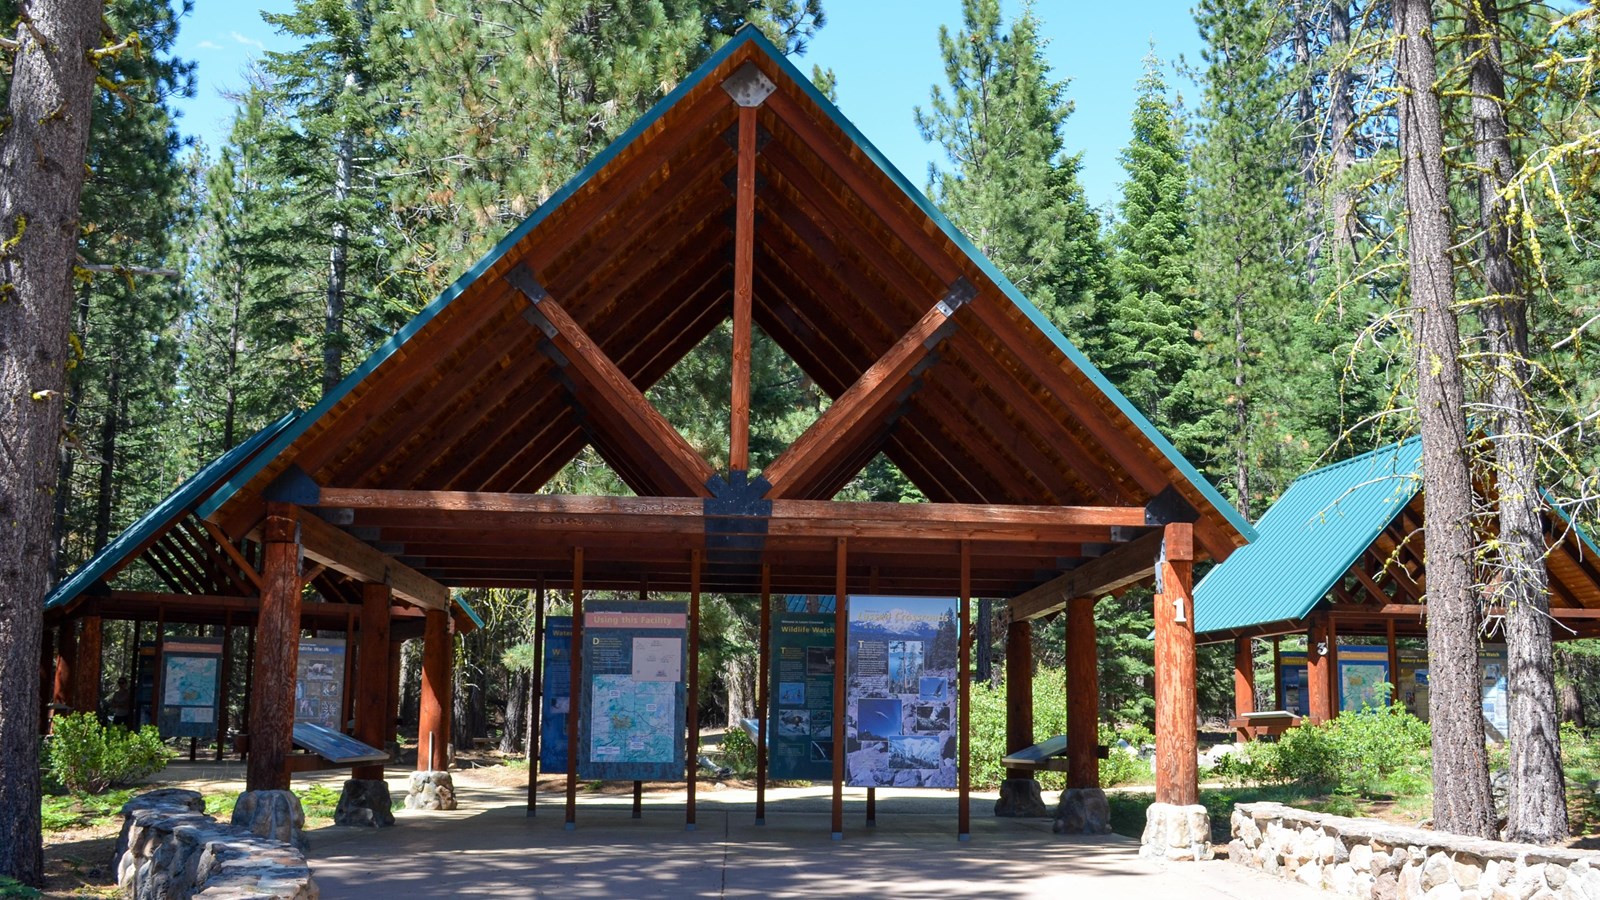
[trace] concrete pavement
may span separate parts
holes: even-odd
[[[880,791],[877,828],[865,828],[859,790],[848,801],[845,840],[831,841],[826,789],[780,789],[769,792],[766,826],[754,826],[750,791],[702,791],[695,831],[685,831],[682,794],[647,798],[642,820],[631,819],[628,797],[581,796],[576,830],[565,830],[560,796],[546,793],[536,818],[526,817],[522,790],[480,785],[458,776],[459,811],[445,813],[397,812],[398,826],[381,830],[329,827],[311,831],[311,861],[323,898],[393,900],[453,896],[536,897],[823,897],[869,895],[880,897],[1113,897],[1119,900],[1161,900],[1272,897],[1276,900],[1309,900],[1328,896],[1224,862],[1158,864],[1138,859],[1136,841],[1116,836],[1066,839],[1050,833],[1050,820],[999,820],[988,814],[993,798],[974,798],[971,841],[955,840],[955,798],[947,792]]]

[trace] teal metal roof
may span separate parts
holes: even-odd
[[[1211,570],[1194,591],[1196,635],[1304,618],[1421,489],[1421,440],[1416,437],[1301,475],[1257,523],[1257,538]]]
[[[274,437],[269,446],[233,475],[198,508],[198,515],[210,517],[315,423],[415,335],[563,203],[653,125],[667,111],[740,48],[749,43],[761,51],[897,186],[1004,294],[1120,411],[1213,508],[1248,541],[1256,536],[1251,525],[1106,378],[943,214],[801,73],[755,28],[746,24],[694,72],[654,106],[485,255],[311,409]]]
[[[85,590],[92,586],[143,544],[186,514],[201,497],[259,451],[270,440],[285,429],[296,418],[294,413],[284,416],[204,466],[159,503],[131,525],[57,586],[45,599],[45,609],[53,609],[69,603]]]

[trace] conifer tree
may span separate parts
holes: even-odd
[[[1065,152],[1063,130],[1072,110],[1065,81],[1053,80],[1044,58],[1038,20],[1030,6],[1006,24],[998,0],[963,0],[961,30],[954,34],[942,25],[939,40],[949,89],[933,87],[929,107],[916,110],[916,122],[925,140],[939,144],[952,168],[930,171],[929,194],[941,209],[1016,286],[1096,359],[1104,327],[1101,300],[1107,293],[1107,268],[1096,217],[1077,182],[1081,157]]]
[[[1146,58],[1132,120],[1133,136],[1120,158],[1128,180],[1123,184],[1118,219],[1111,228],[1111,267],[1117,300],[1108,313],[1109,325],[1102,368],[1123,393],[1168,434],[1190,421],[1194,411],[1185,400],[1191,396],[1184,379],[1197,360],[1192,338],[1194,293],[1189,198],[1189,171],[1181,139],[1180,126],[1166,97],[1166,85],[1153,52]]]

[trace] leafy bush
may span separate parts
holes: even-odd
[[[56,718],[52,724],[53,733],[49,740],[49,773],[67,789],[78,793],[99,794],[114,786],[126,785],[162,769],[167,763],[166,750],[156,728],[148,725],[135,732],[116,726],[104,727],[93,713],[84,712]]]
[[[728,728],[722,739],[722,763],[732,769],[738,777],[747,778],[753,773],[756,767],[756,748],[754,742],[742,726]]]
[[[1431,766],[1429,753],[1431,734],[1429,727],[1398,704],[1388,709],[1343,714],[1321,725],[1303,725],[1285,732],[1276,744],[1260,744],[1252,748],[1247,761],[1234,764],[1236,772],[1255,776],[1255,780],[1278,780],[1340,794],[1367,796],[1378,794],[1410,794],[1426,788]]]
[[[1138,755],[1138,751],[1146,745],[1155,743],[1151,731],[1142,725],[1133,725],[1115,729],[1102,725],[1100,729],[1099,743],[1110,748],[1107,758],[1100,760],[1099,767],[1100,781],[1102,788],[1134,783],[1148,783],[1152,778],[1152,768],[1149,760]],[[1131,752],[1122,750],[1118,741],[1126,741]]]

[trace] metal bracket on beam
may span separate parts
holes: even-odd
[[[506,282],[523,294],[530,303],[536,305],[549,297],[549,293],[525,263],[519,263],[510,270],[503,276]]]
[[[937,307],[943,315],[947,317],[951,316],[960,308],[976,297],[977,292],[975,287],[964,277],[960,277],[952,283],[943,298],[938,302]]]
[[[320,500],[320,485],[307,473],[297,465],[292,464],[271,482],[263,492],[263,498],[269,501],[283,502],[305,506],[315,506]]]
[[[1156,526],[1174,523],[1191,523],[1197,521],[1199,513],[1182,495],[1174,486],[1169,485],[1149,500],[1145,507],[1145,519],[1147,525]]]
[[[722,86],[736,104],[742,107],[759,107],[777,87],[759,68],[754,62],[748,61],[722,82]]]
[[[353,524],[355,517],[355,509],[347,507],[329,507],[314,510],[317,516],[329,524],[341,526],[347,526]]]
[[[772,138],[772,133],[758,123],[756,133],[756,144],[757,152],[760,153]],[[739,127],[737,123],[724,131],[722,135],[723,140],[732,147],[736,149],[738,145]]]

